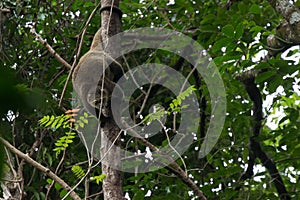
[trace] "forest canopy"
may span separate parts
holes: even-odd
[[[28,0],[23,1],[1,0],[0,5],[0,112],[1,116],[0,129],[1,143],[0,156],[2,173],[0,193],[0,199],[107,199],[107,182],[113,180],[121,186],[119,195],[129,199],[295,199],[300,195],[300,145],[299,86],[300,2],[296,0],[259,0],[159,1],[140,0],[106,1],[54,0],[50,1]],[[144,77],[142,81],[158,76],[158,84],[147,83],[133,91],[127,100],[129,117],[135,124],[117,128],[120,133],[116,145],[122,149],[132,152],[132,156],[139,155],[144,159],[124,163],[136,170],[121,172],[115,177],[103,172],[106,163],[98,157],[92,138],[87,137],[88,133],[97,134],[87,127],[97,124],[96,118],[86,111],[75,98],[71,75],[80,58],[89,50],[95,34],[100,27],[106,25],[127,32],[128,38],[135,37],[135,39],[112,43],[111,48],[123,44],[136,49],[119,57],[113,57],[114,49],[100,55],[111,54],[114,65],[122,68],[121,75],[114,72],[113,82],[130,80],[131,76],[136,76],[138,70],[144,69],[138,77]],[[154,155],[161,156],[161,163],[175,156],[177,159],[164,166],[139,173],[140,162],[149,163]],[[172,143],[178,135],[190,133],[191,142],[184,151]],[[199,61],[208,65],[206,73],[199,73],[190,61],[201,54]],[[159,135],[143,135],[143,128],[152,123],[157,123]],[[214,144],[207,143],[211,127],[220,130],[220,136],[213,138]],[[107,134],[106,128],[111,120],[100,118],[102,135]],[[134,31],[144,29],[155,34],[134,36]],[[164,147],[170,147],[170,155],[154,154]],[[211,150],[202,155],[200,151],[204,144],[213,146]],[[212,123],[217,114],[224,118],[224,123]],[[121,23],[107,25],[105,20],[113,20],[115,16]],[[177,74],[179,78],[170,85],[165,84]],[[202,50],[195,53],[192,48],[198,43]],[[166,66],[170,71],[156,72]],[[156,64],[153,71],[148,72],[152,63]],[[185,118],[189,114],[194,112],[196,117]],[[103,30],[102,37],[112,32]],[[190,39],[188,43],[180,40],[185,37]],[[111,106],[123,105],[121,100]],[[177,128],[184,123],[188,124],[182,129]],[[181,82],[190,84],[181,88]],[[171,91],[171,85],[180,89]],[[166,47],[155,49],[156,44]],[[86,148],[86,144],[92,144],[93,148]],[[170,37],[164,33],[176,33]],[[123,79],[119,78],[125,74],[129,76]],[[114,3],[114,7],[105,5]],[[211,68],[213,73],[207,73]]]

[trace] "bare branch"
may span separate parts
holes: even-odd
[[[206,198],[202,192],[196,184],[190,179],[185,171],[175,162],[174,162],[172,158],[168,155],[163,154],[164,158],[172,163],[166,167],[175,174],[179,178],[189,187],[194,191],[196,196],[198,196],[200,200],[206,200]],[[150,148],[153,151],[159,152],[159,149],[147,140],[145,138],[139,137],[139,134],[132,129],[126,124],[126,126],[131,133],[140,141],[146,146]]]
[[[71,187],[59,177],[49,169],[45,167],[31,158],[27,155],[17,149],[13,146],[7,141],[4,138],[0,137],[1,142],[12,152],[16,154],[19,157],[23,159],[34,167],[38,169],[42,172],[46,174],[55,181],[63,187],[66,191],[70,191],[71,189]],[[73,190],[70,194],[71,197],[75,200],[81,200],[81,199]]]
[[[57,53],[47,42],[47,41],[42,38],[36,31],[34,28],[31,28],[30,31],[31,34],[35,36],[38,41],[42,43],[55,58],[62,64],[69,69],[71,69],[72,68],[70,64],[67,62],[58,54]]]
[[[10,13],[10,10],[6,8],[0,8],[0,12],[5,13]]]

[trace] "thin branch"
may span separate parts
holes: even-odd
[[[168,155],[163,154],[164,158],[171,162],[170,163],[170,165],[166,167],[175,174],[179,178],[189,187],[194,191],[196,196],[198,196],[200,200],[206,200],[206,198],[202,192],[199,188],[188,176],[184,170],[182,170],[180,166],[175,162],[174,163],[173,159]],[[150,148],[153,151],[159,152],[160,150],[155,146],[147,140],[144,138],[140,137],[138,133],[134,130],[127,126],[126,128],[140,141],[146,146]]]
[[[0,8],[0,12],[5,13],[10,13],[11,11],[9,9],[5,8]]]
[[[27,154],[28,154],[29,157],[32,156],[35,151],[36,148],[38,148],[47,129],[44,129],[42,133],[38,133],[40,132],[38,131],[36,136],[35,141],[32,146],[29,150]],[[22,159],[18,167],[18,169],[17,173],[21,180],[22,180],[21,185],[21,197],[23,197],[24,193],[23,191],[24,187],[23,169],[24,164],[25,166],[25,161],[26,160]]]
[[[71,189],[71,187],[59,177],[49,169],[45,167],[31,158],[27,155],[17,149],[13,146],[7,141],[4,138],[0,137],[0,140],[8,149],[19,157],[23,159],[34,167],[38,169],[42,172],[46,174],[55,181],[63,187],[66,191],[70,191]],[[71,197],[75,200],[81,200],[81,199],[73,190],[70,194]]]
[[[62,64],[69,69],[71,69],[72,68],[68,62],[67,62],[58,54],[57,53],[47,42],[47,41],[42,38],[41,35],[39,35],[33,27],[30,29],[30,33],[35,36],[38,41],[43,44],[52,55]]]
[[[59,169],[62,165],[65,159],[66,151],[66,147],[63,152],[63,155],[56,168],[55,173],[56,174],[57,174]],[[48,197],[52,188],[54,185],[54,181],[52,181],[52,182],[48,188],[47,191],[45,199],[48,199]]]
[[[60,71],[54,75],[51,79],[48,84],[48,87],[51,87],[56,80],[65,72],[65,69],[64,69]]]

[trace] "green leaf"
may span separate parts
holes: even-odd
[[[85,176],[85,172],[84,171],[80,166],[77,165],[73,165],[71,169],[73,173],[74,173],[77,178],[81,179]]]
[[[139,200],[144,199],[145,193],[145,191],[139,190],[141,191],[137,191],[133,197],[132,200]]]
[[[174,104],[173,103],[169,103],[171,104],[169,105],[172,110],[174,108]]]
[[[230,24],[227,25],[222,28],[222,33],[228,37],[231,38],[235,37],[234,36],[234,27]]]
[[[229,43],[227,47],[226,48],[226,53],[227,53],[235,51],[236,47],[237,47],[237,43]]]
[[[200,27],[200,31],[203,32],[216,32],[219,30],[215,27],[217,26],[209,25],[201,25]]]
[[[63,147],[67,148],[69,146],[68,143],[66,143],[62,144]]]
[[[61,141],[57,141],[55,144],[55,146],[59,147],[63,146],[62,142]]]
[[[266,69],[270,67],[270,65],[266,62],[262,62],[258,63],[255,67],[257,69]]]
[[[257,25],[253,26],[250,30],[250,32],[253,32],[253,37],[254,37],[260,32],[263,30],[264,30],[264,28],[260,26],[255,26]]]
[[[62,187],[60,184],[56,183],[55,182],[54,186],[57,191],[59,191]]]
[[[66,120],[63,124],[63,128],[69,128],[70,127],[70,123],[67,121]]]
[[[250,13],[257,14],[261,14],[261,9],[258,5],[254,4],[250,7],[250,11],[249,9]]]
[[[40,200],[39,193],[35,191],[34,194],[36,200]]]
[[[226,47],[229,43],[232,43],[232,39],[228,38],[223,38],[221,39],[216,41],[213,46],[212,49],[212,50],[214,53],[221,50],[222,47]]]
[[[75,138],[76,137],[72,135],[68,135],[68,138],[71,139]]]
[[[57,6],[57,1],[51,1],[51,5],[53,6]]]
[[[47,116],[45,116],[41,119],[39,121],[41,125],[43,125],[49,121],[50,117],[48,114]]]
[[[292,122],[296,121],[297,119],[298,121],[299,115],[299,110],[295,109],[291,109],[290,116],[291,117],[289,117]]]
[[[82,128],[84,128],[84,123],[82,122],[78,122],[78,125]]]
[[[241,66],[244,68],[251,67],[253,65],[255,65],[253,64],[255,63],[250,60],[242,60],[241,62]]]
[[[283,80],[282,81],[282,76],[277,74],[275,74],[273,78],[272,76],[272,80],[268,82],[269,88],[269,92],[273,93],[274,92],[275,92],[278,87],[282,82]]]
[[[58,122],[58,123],[56,127],[57,129],[61,126],[62,126],[64,121],[66,121],[69,117],[64,116],[66,117],[61,117],[59,121]]]
[[[52,179],[48,178],[47,178],[46,182],[49,184],[50,184],[54,181]]]
[[[60,197],[63,198],[68,192],[66,190],[62,190],[60,193]],[[69,196],[64,199],[68,200],[72,200],[73,199]]]
[[[53,115],[52,115],[50,119],[49,118],[49,122],[44,126],[46,127],[50,126],[53,122],[55,118]]]
[[[248,9],[248,6],[246,5],[245,4],[242,0],[238,5],[238,6],[240,13],[247,13]]]
[[[52,150],[54,151],[63,151],[65,149],[62,147],[57,147]]]
[[[58,124],[59,119],[60,118],[56,117],[51,125],[51,128],[56,128],[57,122]]]
[[[96,6],[91,2],[85,2],[83,6],[85,8],[92,7]]]
[[[53,160],[52,161],[52,156],[48,153],[46,153],[47,160],[49,165],[52,166]]]
[[[244,30],[244,26],[242,22],[240,23],[236,26],[235,34],[235,38],[237,39],[239,39],[243,36]]]
[[[213,14],[207,14],[209,15],[205,15],[203,18],[203,19],[200,24],[207,24],[205,23],[210,24],[211,24],[211,21],[212,23],[215,19],[215,15]]]
[[[102,175],[95,176],[91,178],[91,180],[95,180],[98,185],[100,182],[104,182],[103,181],[106,177],[106,175],[104,174],[100,174]]]
[[[73,143],[73,140],[66,140],[65,142],[71,144],[69,143]]]
[[[277,73],[275,70],[271,70],[273,71],[269,71],[258,74],[256,78],[256,82],[259,83],[260,83],[268,79],[273,76],[273,75]]]

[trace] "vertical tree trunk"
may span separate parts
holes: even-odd
[[[104,158],[102,165],[102,173],[106,175],[106,177],[103,182],[103,186],[104,200],[118,200],[123,199],[122,182],[122,175],[120,171],[114,168],[120,165],[120,151],[115,147],[120,145],[120,138],[117,138],[120,130],[112,118],[104,124],[101,135],[101,158]],[[102,10],[101,15],[101,22],[102,32],[101,37],[104,42],[103,46],[105,51],[113,57],[114,55],[120,51],[120,43],[113,41],[108,41],[107,39],[112,36],[120,32],[121,30],[120,13],[113,11],[110,6],[119,7],[119,0],[101,0],[101,7],[106,9]],[[115,146],[111,149],[111,145]],[[115,141],[115,144],[111,144]]]

